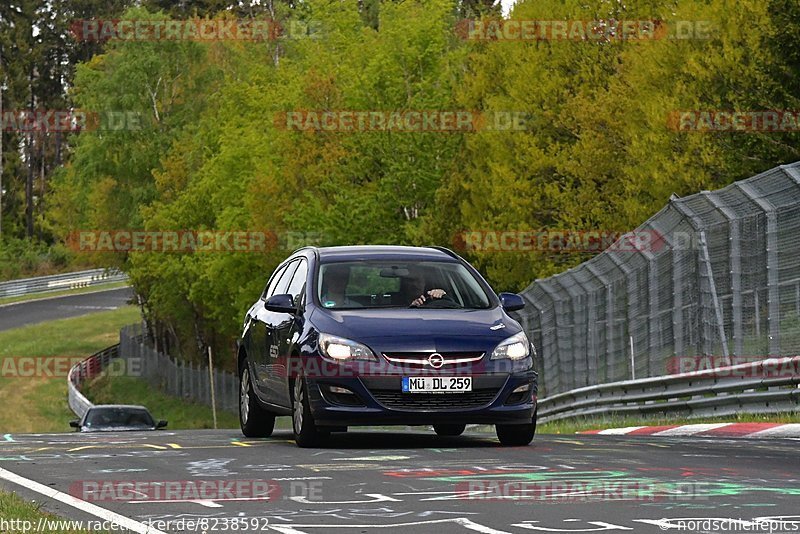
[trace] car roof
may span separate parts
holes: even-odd
[[[447,251],[438,248],[389,245],[360,245],[352,246],[321,247],[317,249],[321,263],[341,261],[382,260],[395,259],[399,260],[434,261],[457,262],[456,258]]]

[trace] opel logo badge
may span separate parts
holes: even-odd
[[[444,364],[444,358],[440,353],[434,353],[429,356],[427,360],[431,367],[437,369],[441,368]]]

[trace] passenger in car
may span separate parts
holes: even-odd
[[[349,266],[331,265],[324,270],[323,283],[323,292],[321,298],[322,305],[327,308],[338,308],[361,307],[364,306],[355,300],[350,298],[346,295],[346,290],[349,282],[350,274]]]

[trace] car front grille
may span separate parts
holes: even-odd
[[[383,353],[384,358],[388,361],[396,365],[408,365],[424,367],[433,367],[430,363],[429,359],[434,352],[393,352],[391,353]],[[441,365],[445,366],[459,364],[475,363],[481,360],[485,353],[483,352],[442,352],[438,353],[441,357]]]
[[[417,411],[428,410],[454,411],[458,410],[478,408],[489,405],[494,399],[498,393],[498,389],[483,389],[462,393],[405,393],[395,390],[372,390],[371,393],[378,402],[387,408],[392,409]]]

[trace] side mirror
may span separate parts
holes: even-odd
[[[159,420],[156,425],[156,429],[159,429],[164,428],[167,426],[168,422],[169,421],[163,420]]]
[[[271,296],[265,303],[264,307],[266,310],[279,313],[285,313],[292,314],[296,313],[297,306],[295,306],[293,297],[289,294],[279,294]]]
[[[73,420],[69,421],[69,426],[76,429],[80,429],[80,420]]]
[[[518,311],[525,307],[525,303],[521,296],[515,293],[500,293],[499,297],[500,297],[501,304],[504,310],[508,312]]]

